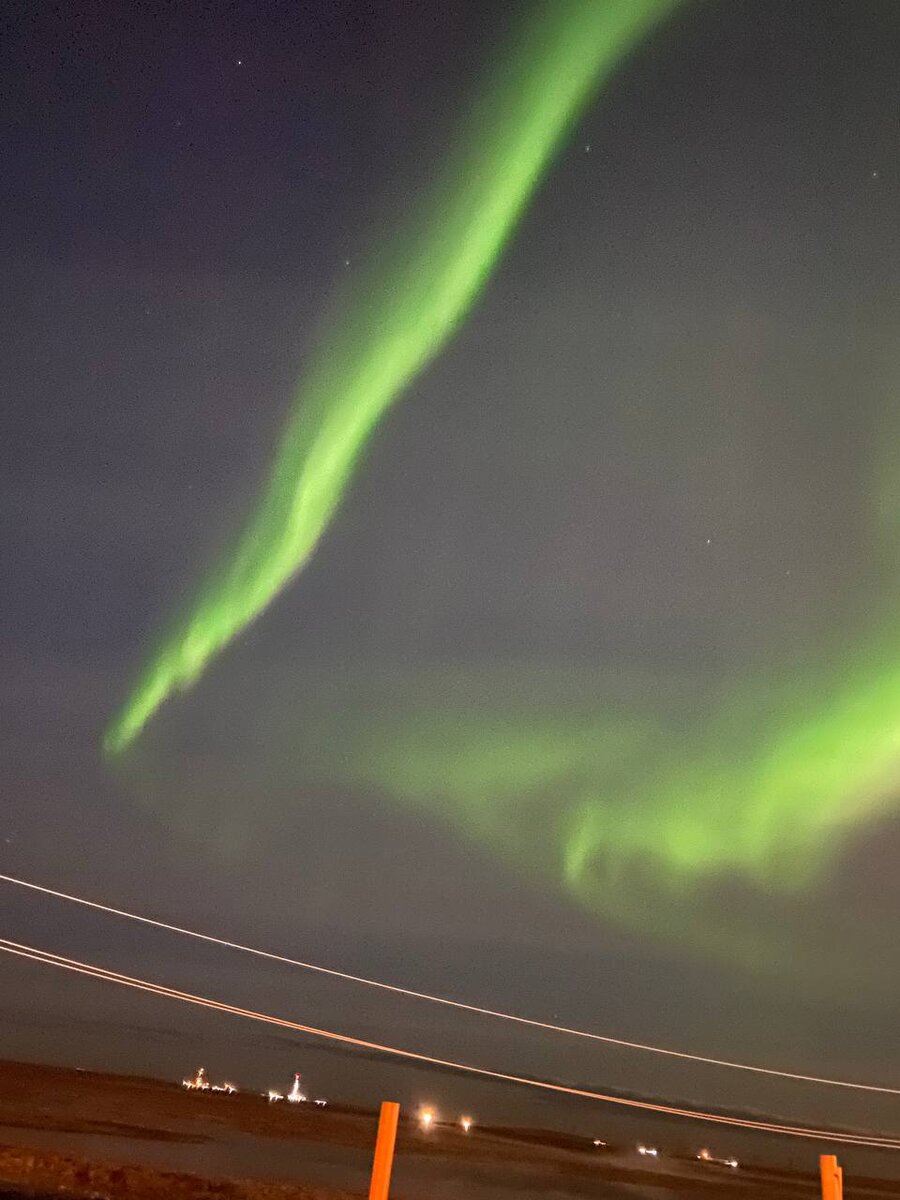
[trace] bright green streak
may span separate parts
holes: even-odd
[[[547,0],[502,72],[474,110],[453,155],[409,231],[388,256],[384,269],[359,291],[354,306],[324,346],[302,382],[265,490],[233,553],[160,648],[107,733],[104,744],[110,753],[124,750],[168,696],[193,684],[211,658],[254,619],[308,560],[347,488],[354,466],[379,420],[449,339],[475,301],[559,143],[588,98],[650,26],[672,10],[680,0]]]
[[[759,964],[773,961],[773,942],[750,903],[743,927],[720,912],[713,886],[725,876],[745,882],[758,897],[793,899],[825,872],[849,830],[876,819],[895,800],[900,748],[900,656],[892,631],[864,638],[856,649],[821,663],[794,664],[789,680],[761,679],[721,693],[696,720],[684,724],[677,706],[615,703],[605,680],[579,676],[544,694],[547,673],[491,681],[479,676],[454,704],[447,670],[417,693],[385,704],[382,681],[366,696],[333,694],[321,679],[288,741],[298,756],[299,784],[314,778],[372,788],[427,812],[531,876],[561,885],[580,905],[623,923]],[[379,420],[448,340],[473,305],[561,140],[585,102],[647,30],[681,0],[548,0],[468,119],[438,179],[395,243],[382,255],[307,369],[260,502],[229,557],[163,643],[105,738],[112,753],[127,748],[166,697],[193,684],[213,656],[257,616],[309,558],[348,486],[355,465]],[[876,483],[882,516],[898,512],[898,466],[886,452]],[[214,818],[201,821],[204,833],[225,831],[227,815],[217,794]]]

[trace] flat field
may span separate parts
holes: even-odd
[[[138,1200],[200,1200],[223,1196],[236,1200],[343,1200],[366,1195],[376,1124],[375,1112],[305,1105],[269,1104],[257,1094],[196,1094],[168,1082],[9,1062],[0,1064],[0,1196],[134,1197]],[[413,1122],[401,1122],[391,1196],[399,1200],[579,1200],[586,1197],[719,1200],[809,1200],[819,1194],[816,1175],[742,1165],[738,1170],[665,1155],[650,1160],[637,1155],[632,1147],[595,1147],[588,1139],[536,1130],[477,1128],[467,1135],[457,1128],[440,1126],[424,1135]],[[900,1181],[854,1178],[850,1195],[900,1200]]]

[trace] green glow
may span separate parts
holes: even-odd
[[[313,738],[298,747],[306,776],[320,770],[322,779],[368,790],[374,785],[397,802],[425,812],[531,878],[562,889],[582,907],[622,925],[686,943],[757,969],[791,966],[790,911],[804,913],[803,893],[822,880],[849,835],[897,806],[896,778],[900,767],[900,669],[896,641],[871,632],[849,655],[791,665],[782,678],[759,678],[715,695],[696,695],[686,680],[681,695],[651,708],[645,680],[633,689],[635,704],[615,697],[615,681],[581,671],[565,674],[518,669],[507,676],[473,673],[452,701],[453,679],[444,672],[405,692],[382,680],[376,688],[385,704],[363,695],[349,714],[347,695],[313,702],[327,708]],[[717,889],[726,878],[746,891],[745,902],[723,910]],[[341,728],[340,752],[330,759],[319,747],[335,746],[334,729]]]
[[[840,833],[895,801],[892,785],[900,755],[900,669],[893,663],[873,678],[806,677],[803,696],[820,693],[820,703],[805,714],[791,690],[770,682],[751,695],[726,697],[717,714],[686,733],[671,729],[663,719],[573,715],[537,726],[526,720],[492,730],[483,713],[460,738],[440,730],[441,753],[434,757],[414,726],[409,737],[391,739],[387,761],[369,746],[393,791],[409,800],[434,794],[435,783],[456,801],[449,809],[491,824],[499,846],[508,833],[521,798],[543,794],[545,807],[559,815],[558,869],[572,893],[589,897],[610,864],[650,867],[659,885],[669,888],[735,871],[768,890],[792,891],[806,885],[829,861]],[[542,856],[548,854],[545,822],[539,838]]]
[[[279,724],[278,704],[261,716],[250,747],[235,754],[234,778],[247,768],[246,786],[278,795],[292,775],[298,787],[318,783],[378,791],[397,804],[424,811],[531,878],[560,888],[584,908],[630,927],[687,942],[758,968],[790,965],[796,954],[786,931],[790,910],[806,915],[804,893],[823,877],[851,832],[897,804],[896,782],[900,761],[900,648],[887,619],[848,650],[786,665],[779,677],[724,682],[718,694],[700,694],[694,681],[674,682],[640,681],[628,690],[600,675],[523,668],[447,671],[399,679],[356,672],[352,683],[319,676],[305,665]],[[648,28],[676,7],[680,0],[549,0],[499,77],[482,97],[439,178],[401,237],[379,259],[308,367],[261,499],[232,553],[163,643],[106,735],[109,752],[125,750],[168,695],[192,685],[212,657],[258,615],[310,556],[347,488],[356,463],[377,423],[455,331],[476,299],[560,141],[584,102]],[[215,795],[191,806],[189,781],[180,778],[178,821],[236,846],[246,814],[246,788],[228,813],[228,779],[216,781]],[[878,516],[897,524],[900,471],[887,448],[873,485]],[[746,905],[721,906],[716,889],[724,880],[746,889]],[[264,745],[266,766],[244,765]]]
[[[357,460],[378,421],[451,336],[476,299],[564,134],[590,95],[649,27],[674,8],[679,0],[548,0],[475,110],[423,209],[378,272],[359,288],[354,305],[328,339],[303,379],[264,492],[234,551],[161,646],[104,738],[107,751],[124,750],[169,695],[194,683],[209,660],[262,611],[309,558],[342,497]]]
[[[861,637],[852,651],[786,663],[782,672],[739,681],[629,677],[572,667],[446,665],[415,670],[356,664],[352,673],[291,663],[272,680],[271,702],[241,717],[209,761],[169,750],[128,764],[145,800],[184,836],[235,854],[303,818],[305,797],[320,794],[363,797],[365,803],[423,815],[541,889],[561,892],[586,911],[615,924],[762,973],[834,981],[839,968],[857,992],[900,968],[897,949],[879,942],[870,913],[845,896],[833,908],[824,885],[846,845],[897,808],[900,760],[900,646],[885,626]],[[225,679],[224,712],[240,711],[239,681]],[[265,794],[264,813],[247,801]],[[828,949],[842,944],[840,965]]]

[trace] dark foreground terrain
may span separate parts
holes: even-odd
[[[366,1194],[376,1123],[375,1113],[300,1105],[268,1104],[256,1094],[191,1094],[174,1084],[24,1064],[0,1063],[0,1196],[66,1196],[80,1200],[127,1197],[137,1200],[344,1200]],[[596,1148],[587,1140],[536,1131],[479,1129],[467,1135],[455,1128],[441,1126],[426,1136],[407,1123],[401,1127],[392,1192],[396,1200],[573,1200],[590,1197],[654,1200],[692,1196],[702,1200],[806,1200],[819,1194],[816,1175],[743,1166],[736,1171],[669,1155],[655,1160],[638,1157],[632,1147]],[[900,1199],[900,1182],[853,1177],[847,1195]]]

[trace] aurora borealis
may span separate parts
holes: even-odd
[[[308,559],[345,491],[354,466],[377,422],[439,350],[472,305],[567,128],[586,100],[648,28],[676,6],[677,0],[571,0],[535,10],[537,18],[522,33],[515,54],[499,65],[495,79],[473,111],[428,200],[367,283],[307,369],[264,492],[235,549],[161,645],[105,737],[107,750],[122,751],[171,692],[196,681],[208,660],[256,617]]]
[[[893,807],[892,780],[900,756],[900,689],[887,618],[846,640],[789,654],[775,667],[719,681],[703,702],[663,706],[638,689],[626,703],[611,703],[608,677],[583,668],[568,674],[550,712],[540,671],[477,671],[458,705],[439,700],[441,672],[434,674],[424,706],[402,695],[386,712],[375,693],[362,709],[321,682],[322,703],[305,714],[293,738],[305,778],[382,791],[399,805],[423,812],[532,877],[544,879],[587,910],[645,931],[704,944],[759,963],[775,954],[771,944],[703,912],[705,892],[722,879],[735,879],[761,894],[793,896],[815,887],[839,854],[844,837]],[[577,112],[647,30],[677,7],[671,0],[640,4],[579,2],[542,9],[497,67],[423,200],[348,291],[342,311],[319,336],[262,496],[237,542],[164,638],[105,737],[108,751],[123,752],[169,695],[193,685],[216,654],[260,613],[310,558],[350,485],[358,461],[381,418],[443,347],[472,307]],[[883,469],[870,519],[883,521],[890,471]],[[340,726],[340,752],[322,753]]]
[[[900,639],[898,430],[900,6],[893,0],[696,0],[650,6],[475,0],[120,6],[100,3],[4,12],[4,218],[3,635],[0,872],[357,974],[624,1038],[837,1077],[897,1080]],[[681,1069],[495,1035],[359,996],[134,938],[6,897],[7,937],[264,1011],[283,1011],[453,1058],[471,1031],[473,1057],[525,1071],[864,1126],[872,1114],[810,1108],[795,1091],[764,1094]],[[206,1060],[282,1078],[287,1047],[198,1018],[198,1024],[48,981],[25,963],[0,1004],[11,1055],[178,1078],[199,1035]],[[423,1097],[381,1065],[321,1054],[322,1075],[353,1100]],[[546,1124],[546,1114],[479,1099],[448,1077],[479,1122]],[[571,52],[577,67],[560,93],[542,85]],[[577,46],[562,36],[562,11],[578,14]],[[630,22],[601,34],[599,12]]]

